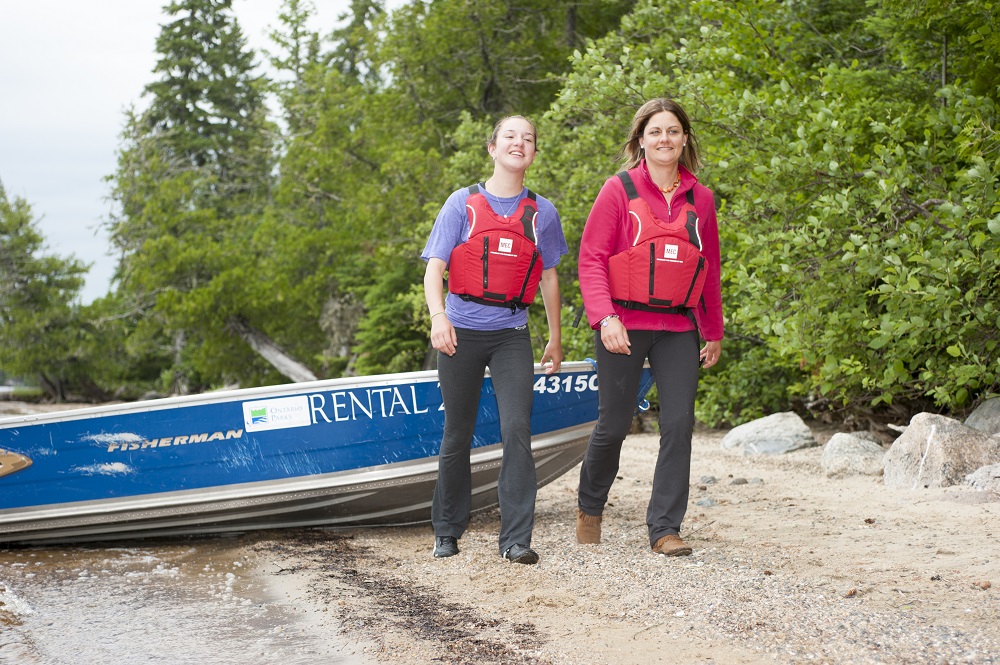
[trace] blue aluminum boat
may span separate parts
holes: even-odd
[[[74,542],[167,535],[193,535],[269,528],[398,524],[428,521],[444,415],[436,371],[337,379],[212,393],[0,419],[0,543]],[[532,445],[539,487],[555,479],[579,463],[597,416],[597,376],[589,362],[565,362],[559,374],[548,376],[537,365],[532,416]],[[472,452],[474,511],[497,505],[496,483],[502,454],[495,396],[488,373],[484,381]]]

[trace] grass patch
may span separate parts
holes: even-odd
[[[11,392],[0,392],[0,399],[5,399],[14,401],[37,402],[44,398],[44,393],[41,388],[36,387],[16,386]]]

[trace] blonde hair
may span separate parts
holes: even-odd
[[[626,141],[619,152],[619,158],[622,159],[626,170],[634,168],[640,163],[644,156],[644,152],[638,143],[650,118],[658,113],[666,111],[675,115],[680,123],[687,139],[680,158],[680,163],[693,174],[702,166],[698,154],[698,141],[691,129],[690,121],[686,113],[679,103],[667,98],[656,98],[646,102],[635,113],[630,131]]]

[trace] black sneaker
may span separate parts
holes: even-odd
[[[510,562],[530,565],[535,564],[539,561],[539,555],[529,547],[518,544],[514,544],[507,549],[502,556]]]
[[[442,558],[457,555],[459,551],[456,538],[449,536],[436,536],[433,554],[434,558]]]

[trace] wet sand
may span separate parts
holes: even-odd
[[[31,547],[0,550],[0,663],[26,665],[133,664],[147,662],[207,665],[229,665],[233,663],[308,665],[319,662],[345,665],[366,662],[339,632],[312,620],[315,613],[306,611],[272,582],[272,571],[258,570],[252,563],[253,556],[241,537],[192,540],[181,539],[56,547]]]

